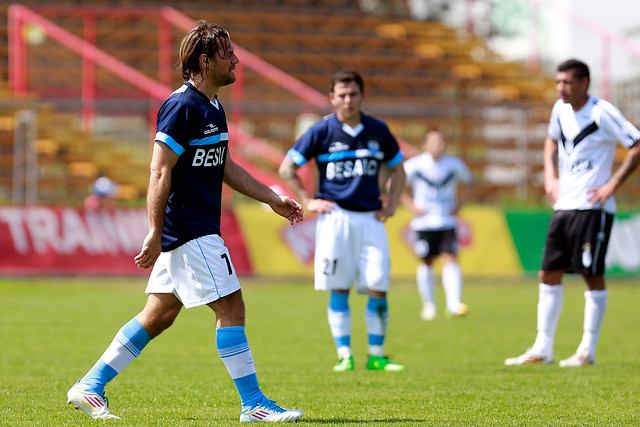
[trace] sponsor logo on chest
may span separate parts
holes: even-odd
[[[193,159],[192,166],[199,167],[214,167],[224,163],[226,146],[218,146],[208,149],[198,148],[195,153]]]
[[[354,159],[343,159],[328,162],[326,170],[326,178],[329,180],[359,177],[362,176],[377,176],[379,168],[379,161],[385,156],[380,150],[379,142],[370,139],[367,144],[367,148],[362,148],[352,151]],[[340,141],[336,141],[331,144],[328,151],[333,154],[343,151],[345,152],[349,150],[350,146]]]

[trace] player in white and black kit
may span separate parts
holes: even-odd
[[[462,274],[457,259],[458,246],[456,236],[456,225],[458,212],[471,195],[472,174],[462,159],[445,153],[445,141],[441,132],[435,130],[427,132],[423,145],[424,152],[404,162],[407,185],[411,187],[412,195],[403,194],[402,201],[415,215],[409,225],[415,235],[414,252],[423,262],[418,266],[416,277],[418,290],[422,301],[421,319],[426,320],[435,319],[437,312],[434,296],[434,289],[436,281],[432,265],[438,257],[443,260],[442,275],[442,284],[445,292],[446,304],[445,314],[449,317],[462,316],[468,312],[468,306],[461,302],[462,288]]]
[[[223,182],[237,191],[267,204],[277,213],[294,223],[302,220],[302,209],[292,198],[278,195],[250,175],[232,160],[228,151],[229,138],[225,113],[216,96],[219,88],[235,81],[234,67],[239,62],[227,31],[217,25],[202,21],[184,37],[180,48],[179,63],[185,83],[164,102],[159,110],[147,199],[149,230],[140,253],[133,259],[140,268],[153,267],[146,290],[148,298],[144,309],[120,329],[110,346],[84,377],[68,391],[68,400],[93,418],[119,418],[110,413],[104,391],[104,386],[134,360],[150,341],[171,325],[183,307],[209,306],[216,314],[216,345],[220,356],[235,384],[242,403],[240,421],[294,421],[303,416],[301,411],[284,409],[265,397],[259,387],[252,356],[244,329],[245,311],[240,286],[227,249],[220,235],[221,199]]]
[[[640,131],[624,118],[618,109],[610,103],[587,93],[590,81],[589,68],[582,62],[572,59],[558,65],[556,77],[557,88],[560,98],[553,106],[544,150],[545,190],[553,205],[554,211],[548,230],[541,269],[537,321],[537,335],[533,346],[521,356],[507,359],[505,365],[518,365],[536,363],[553,364],[553,349],[555,333],[563,302],[562,278],[564,273],[581,274],[586,283],[583,337],[574,355],[560,362],[560,367],[571,367],[595,364],[596,347],[608,299],[604,275],[605,257],[616,206],[613,194],[634,169],[640,160]],[[629,151],[616,172],[612,175],[615,151],[618,141]]]
[[[355,281],[358,292],[369,294],[365,315],[368,335],[368,355],[367,370],[402,371],[404,366],[392,362],[385,356],[383,347],[388,321],[387,293],[390,279],[390,259],[388,241],[383,221],[394,214],[404,185],[405,177],[402,165],[402,152],[385,123],[361,112],[360,108],[364,93],[362,76],[352,71],[341,71],[334,76],[331,83],[330,99],[337,111],[312,126],[288,152],[280,167],[281,175],[289,187],[305,206],[308,211],[320,214],[317,225],[315,255],[315,290],[331,291],[328,310],[329,326],[337,348],[339,362],[333,369],[338,372],[354,370],[354,363],[351,342],[351,317],[348,300],[350,289]],[[316,160],[319,173],[318,193],[313,196],[304,189],[296,171],[301,166],[312,159]],[[386,176],[390,169],[390,187],[387,202],[383,204],[380,197],[379,176]]]

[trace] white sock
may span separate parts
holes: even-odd
[[[417,269],[416,275],[416,279],[418,291],[423,304],[428,303],[435,303],[434,289],[435,287],[435,277],[433,271],[431,267],[424,263],[420,263]]]
[[[545,356],[553,356],[554,338],[563,303],[563,285],[549,285],[540,283],[539,288],[539,298],[537,310],[537,334],[535,342],[531,349],[532,352]]]
[[[603,319],[606,309],[608,298],[608,290],[594,290],[584,292],[585,300],[584,321],[582,341],[578,347],[577,352],[587,351],[595,358],[596,347]]]
[[[454,261],[444,265],[442,271],[442,282],[445,293],[447,304],[447,309],[450,313],[454,313],[458,311],[461,302],[462,284],[462,274],[458,263]]]
[[[351,347],[347,346],[342,346],[337,348],[338,361],[347,358],[352,357],[352,351]]]

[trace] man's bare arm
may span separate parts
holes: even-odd
[[[607,183],[600,187],[588,190],[589,194],[590,194],[589,201],[593,203],[604,203],[607,199],[613,195],[616,190],[628,177],[635,169],[640,161],[640,141],[637,141],[629,150],[623,161],[619,167],[611,177]]]
[[[166,144],[159,142],[155,142],[153,149],[152,158],[150,166],[150,178],[147,196],[147,211],[149,227],[149,232],[145,238],[140,253],[134,259],[137,266],[143,268],[149,268],[153,266],[161,251],[161,238],[164,221],[164,215],[167,201],[170,193],[171,183],[171,171],[178,159],[178,155],[173,152]]]
[[[545,139],[544,148],[544,184],[545,192],[552,206],[557,201],[559,193],[558,162],[558,142],[550,137],[549,136]]]

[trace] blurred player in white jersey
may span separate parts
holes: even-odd
[[[547,234],[541,269],[537,313],[537,334],[533,346],[521,356],[507,359],[505,365],[540,364],[552,364],[554,360],[553,348],[556,329],[563,304],[563,291],[562,278],[565,273],[581,274],[586,284],[583,335],[575,353],[558,364],[562,367],[575,367],[595,364],[596,348],[608,298],[608,292],[605,285],[605,258],[616,207],[614,193],[640,162],[640,131],[624,118],[618,108],[606,101],[588,94],[590,79],[589,67],[581,61],[570,59],[557,66],[556,87],[559,97],[552,109],[544,151],[544,176],[545,190],[554,210]],[[616,172],[612,172],[617,142],[629,150]]]
[[[472,189],[472,174],[462,159],[445,153],[445,141],[441,132],[434,130],[427,133],[423,145],[424,152],[408,160],[404,164],[407,185],[411,187],[412,197],[405,192],[401,200],[415,215],[410,224],[410,228],[415,233],[414,252],[423,261],[417,268],[417,286],[422,302],[421,319],[426,320],[435,319],[437,312],[434,296],[434,289],[436,281],[432,263],[439,257],[443,261],[442,274],[442,284],[445,292],[446,304],[445,314],[449,317],[463,316],[468,310],[467,305],[461,302],[463,280],[461,270],[457,261],[456,218],[459,211],[470,197]]]
[[[404,366],[392,362],[385,356],[383,347],[388,321],[387,294],[390,276],[390,257],[386,232],[383,221],[394,214],[405,182],[401,150],[385,123],[360,111],[364,90],[363,78],[354,71],[341,71],[332,78],[329,98],[337,111],[316,124],[296,142],[281,164],[280,173],[287,184],[309,211],[320,214],[317,225],[315,255],[315,289],[331,292],[328,310],[329,325],[337,350],[339,362],[333,369],[337,372],[354,370],[354,360],[351,345],[351,317],[348,299],[350,290],[355,282],[359,293],[369,293],[365,314],[368,336],[368,353],[367,370],[402,371]],[[319,173],[318,194],[312,195],[305,190],[296,172],[298,168],[315,157]],[[387,201],[383,204],[380,197],[379,175],[389,176],[390,187]]]
[[[179,63],[185,83],[170,95],[158,112],[156,133],[150,167],[151,171],[147,199],[149,230],[140,252],[134,259],[139,268],[153,268],[145,292],[149,295],[142,311],[123,326],[98,361],[67,393],[68,402],[74,404],[92,418],[120,418],[110,413],[104,387],[139,355],[149,342],[171,326],[183,307],[190,308],[206,305],[216,313],[216,348],[239,393],[242,407],[240,422],[269,421],[294,421],[303,416],[301,411],[281,408],[263,394],[259,386],[252,356],[245,332],[245,308],[240,286],[228,251],[221,237],[221,199],[223,182],[245,195],[268,204],[274,212],[288,219],[292,224],[302,220],[302,209],[292,198],[278,195],[250,175],[230,158],[228,147],[230,142],[225,112],[217,97],[219,88],[235,81],[235,67],[239,61],[227,31],[220,26],[202,21],[184,37],[180,46]]]

